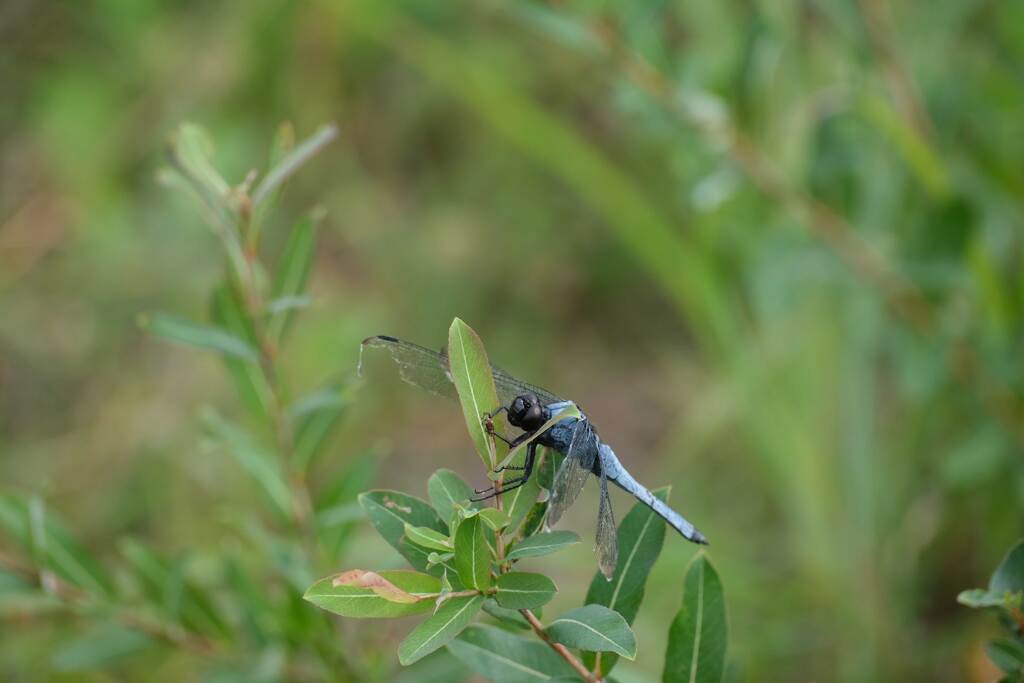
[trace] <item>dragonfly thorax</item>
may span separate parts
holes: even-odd
[[[546,420],[544,407],[538,397],[532,393],[525,393],[516,397],[507,408],[508,420],[510,424],[527,432],[531,432],[541,427]]]

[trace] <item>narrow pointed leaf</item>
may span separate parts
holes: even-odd
[[[305,293],[308,279],[311,271],[315,251],[316,231],[316,222],[314,217],[306,216],[293,227],[277,268],[271,290],[273,299],[277,301],[296,299]],[[295,309],[295,306],[278,306],[276,311],[271,312],[267,327],[268,338],[274,343],[279,343]]]
[[[79,637],[64,642],[52,653],[51,664],[58,672],[76,672],[111,666],[118,661],[147,649],[152,643],[150,637],[139,631],[112,623],[98,625]]]
[[[636,641],[630,626],[620,614],[601,605],[588,605],[564,613],[550,623],[545,630],[551,639],[566,646],[594,652],[611,652],[632,660],[636,654]]]
[[[448,347],[449,370],[458,394],[467,426],[477,452],[486,466],[492,468],[495,462],[493,441],[483,426],[483,415],[499,408],[499,402],[486,352],[480,339],[466,323],[456,317],[450,328]]]
[[[505,557],[510,560],[541,556],[553,553],[563,549],[568,546],[580,542],[580,537],[574,532],[561,530],[546,533],[542,533],[531,536],[516,544]]]
[[[318,131],[286,153],[279,163],[272,168],[261,181],[252,193],[253,204],[257,206],[270,196],[275,190],[332,141],[338,136],[338,128],[331,124],[321,127]]]
[[[470,669],[493,683],[534,683],[553,680],[573,674],[572,668],[548,646],[536,639],[520,637],[494,627],[481,625],[471,625],[459,637],[448,644],[449,651]]]
[[[428,481],[428,495],[432,505],[439,515],[446,523],[451,524],[455,505],[460,503],[465,504],[474,494],[473,488],[468,484],[456,473],[449,469],[439,469],[431,475]]]
[[[720,683],[724,670],[727,639],[727,627],[723,589],[717,573],[705,554],[701,553],[690,563],[685,576],[682,607],[671,625],[662,683]]]
[[[550,578],[541,574],[522,572],[509,572],[499,576],[496,582],[496,591],[495,598],[502,607],[513,609],[532,609],[542,606],[550,601],[557,592],[557,588]]]
[[[234,382],[243,404],[257,417],[264,420],[271,415],[272,392],[262,368],[248,357],[241,357],[230,354],[221,354],[222,359]],[[254,350],[257,346],[256,337],[251,322],[235,289],[226,283],[222,283],[213,290],[210,305],[210,316],[215,325],[248,344]]]
[[[230,422],[212,411],[207,411],[203,417],[206,428],[225,450],[261,487],[273,503],[282,517],[288,518],[293,510],[291,490],[286,480],[280,461],[275,453],[251,434],[238,425]]]
[[[228,356],[239,358],[251,362],[258,362],[259,353],[249,344],[224,329],[192,322],[178,317],[160,313],[141,316],[139,320],[140,326],[156,335],[177,343],[213,350]]]
[[[305,592],[304,599],[326,610],[342,616],[364,618],[389,618],[429,612],[434,608],[433,598],[440,593],[441,583],[438,578],[417,572],[404,570],[381,570],[378,574],[403,592],[421,599],[415,602],[397,602],[387,599],[371,588],[355,585],[336,585],[337,576],[327,577],[316,582]]]
[[[457,636],[471,621],[479,611],[485,599],[482,595],[450,598],[430,617],[415,628],[401,643],[398,650],[399,660],[402,665],[409,665],[445,645]]]
[[[294,440],[293,457],[298,468],[305,469],[322,450],[337,426],[348,404],[345,392],[347,387],[339,383],[316,391],[307,395],[295,402],[288,412],[290,419],[294,425]]]
[[[456,530],[454,563],[461,581],[466,587],[483,591],[491,586],[491,567],[492,555],[486,541],[484,530],[484,524],[479,517],[474,516],[463,521]]]
[[[586,596],[585,604],[599,604],[610,608],[621,614],[629,624],[633,623],[643,598],[645,584],[651,570],[663,547],[666,525],[649,507],[641,503],[636,503],[623,519],[617,531],[618,545],[619,550],[616,568],[610,581],[599,571],[595,572]],[[592,669],[596,662],[604,675],[610,672],[617,662],[617,656],[610,653],[584,653],[584,664]],[[666,487],[653,492],[660,498],[667,501],[671,488]]]
[[[407,539],[411,542],[422,547],[435,550],[442,552],[451,552],[453,548],[451,541],[448,536],[428,527],[420,527],[411,525],[407,523],[405,526],[405,534]]]

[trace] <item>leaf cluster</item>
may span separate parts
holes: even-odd
[[[960,592],[958,602],[972,608],[996,610],[1006,635],[986,643],[986,651],[990,659],[1004,674],[1001,681],[1007,683],[1024,681],[1024,545],[1024,544],[1023,538],[1009,550],[992,575],[987,589],[978,588]]]

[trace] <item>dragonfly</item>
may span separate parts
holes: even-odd
[[[616,526],[608,489],[609,481],[645,504],[687,540],[707,546],[708,541],[695,526],[639,482],[630,474],[609,445],[603,443],[593,425],[574,402],[561,398],[542,388],[523,381],[492,365],[491,369],[500,405],[481,417],[488,432],[513,448],[526,443],[526,456],[521,466],[501,465],[494,471],[519,471],[519,476],[477,491],[473,501],[482,501],[505,493],[525,484],[533,472],[538,446],[545,446],[564,455],[553,481],[547,515],[547,526],[554,526],[576,499],[591,475],[599,479],[599,504],[595,547],[599,568],[609,581],[613,575],[618,559]],[[361,348],[385,348],[397,366],[401,380],[437,395],[457,399],[445,348],[438,352],[392,336],[380,335],[364,339]],[[493,418],[502,412],[506,413],[509,424],[522,431],[512,440],[494,430]],[[554,420],[569,408],[576,408],[573,416]]]

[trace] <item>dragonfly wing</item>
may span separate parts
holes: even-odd
[[[412,343],[385,335],[379,335],[365,339],[362,343],[362,348],[382,348],[387,350],[398,367],[402,380],[438,395],[456,399],[457,395],[450,374],[447,352],[444,348],[440,353]],[[549,391],[518,379],[503,370],[492,365],[491,369],[499,399],[503,405],[508,406],[518,396],[525,393],[535,393],[544,405],[561,401]]]
[[[436,352],[412,343],[387,336],[381,335],[368,338],[362,342],[362,350],[369,348],[385,348],[399,369],[400,376],[403,381],[441,396],[456,399],[457,394],[449,373],[447,358]],[[360,358],[360,375],[362,372],[362,358]]]
[[[548,514],[548,523],[554,525],[577,498],[592,470],[597,452],[596,436],[586,419],[576,420],[569,446],[566,452],[565,457],[555,477]]]
[[[600,481],[600,499],[597,530],[596,535],[596,548],[600,570],[607,580],[611,580],[616,569],[618,558],[617,535],[616,526],[608,489],[608,481],[602,470]]]
[[[564,400],[544,389],[518,379],[501,369],[492,365],[492,373],[499,398],[505,406],[509,405],[516,397],[525,393],[532,393],[538,396],[543,406],[560,402]]]

